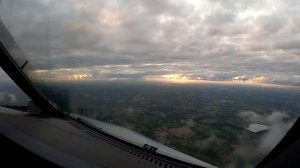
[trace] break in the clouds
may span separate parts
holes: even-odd
[[[76,78],[72,75],[84,75],[79,78],[135,79],[144,79],[148,77],[164,77],[164,75],[177,74],[184,76],[188,79],[198,79],[214,81],[231,81],[243,76],[250,80],[255,82],[291,85],[300,85],[300,3],[296,0],[261,0],[253,1],[243,0],[239,1],[229,0],[206,0],[202,1],[192,0],[181,1],[177,0],[110,0],[104,1],[92,0],[88,1],[28,0],[24,1],[2,0],[0,8],[0,17],[26,55],[32,67],[53,77]]]

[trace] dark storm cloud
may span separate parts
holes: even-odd
[[[63,68],[80,69],[90,69],[95,75],[95,67],[109,65],[129,65],[131,71],[143,72],[131,77],[141,77],[148,75],[160,75],[178,73],[210,80],[230,80],[234,77],[242,75],[251,76],[266,76],[273,83],[299,85],[300,64],[299,52],[300,42],[300,5],[296,0],[278,1],[249,1],[245,0],[239,1],[230,0],[218,1],[196,1],[192,0],[184,1],[168,0],[164,1],[132,0],[91,1],[83,2],[71,1],[33,1],[29,0],[20,2],[3,0],[0,9],[1,19],[10,30],[17,42],[28,56],[29,61],[36,69],[59,69]],[[109,70],[114,77],[114,70]],[[127,71],[126,66],[122,71]]]

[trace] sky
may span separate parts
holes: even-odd
[[[54,0],[43,0],[39,1],[31,0],[18,1],[12,0],[1,0],[0,15],[2,21],[11,33],[19,46],[25,54],[30,65],[34,70],[28,68],[28,74],[34,78],[58,80],[135,80],[183,83],[219,82],[268,84],[279,85],[300,86],[300,4],[298,0],[238,0],[162,0],[111,0],[101,1],[97,0],[81,1],[68,0],[64,1]]]

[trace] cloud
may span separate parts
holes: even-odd
[[[236,76],[237,77],[233,77],[232,80],[232,81],[236,82],[247,83],[268,83],[270,82],[270,78],[269,77],[261,76]]]
[[[242,111],[239,113],[239,117],[240,117],[249,122],[258,123],[260,123],[264,121],[261,115],[260,115],[253,111]]]
[[[288,40],[286,39],[280,40],[282,41],[275,42],[274,47],[274,48],[284,50],[293,50],[291,49],[298,50],[300,47],[300,38],[296,37],[297,38],[293,37],[295,38],[289,38]]]
[[[184,1],[171,0],[161,1],[140,1],[136,0],[94,1],[75,3],[71,0],[65,1],[34,1],[30,0],[19,2],[8,0],[2,0],[0,13],[2,21],[9,29],[18,44],[28,57],[29,64],[39,70],[72,69],[89,69],[94,72],[94,66],[117,65],[129,65],[132,71],[144,71],[144,76],[151,74],[166,75],[166,70],[171,74],[189,74],[209,80],[229,80],[237,76],[262,76],[267,77],[274,83],[292,85],[299,85],[300,80],[294,77],[300,70],[299,45],[300,21],[299,3],[294,0],[281,1],[277,0],[271,1],[265,0],[253,2],[244,0],[238,1],[229,0],[219,1],[194,1],[190,0]],[[153,64],[156,70],[144,64]]]
[[[14,94],[6,92],[0,92],[0,103],[3,105],[13,104],[17,102],[18,102],[18,100]]]
[[[217,139],[215,135],[213,134],[212,134],[207,138],[206,139],[199,141],[201,142],[196,142],[197,148],[198,146],[201,150],[205,150],[210,148],[210,144],[211,145],[217,141]]]
[[[236,167],[242,161],[244,165],[242,167],[252,167],[256,164],[258,159],[265,157],[279,142],[284,136],[291,127],[295,121],[295,119],[292,119],[286,112],[280,111],[274,111],[269,114],[260,114],[254,111],[242,111],[237,115],[243,120],[249,123],[261,123],[269,126],[270,128],[266,132],[256,137],[259,138],[255,146],[245,142],[243,138],[243,132],[240,138],[238,144],[240,144],[234,150],[232,158],[236,158],[234,160],[224,167]],[[247,138],[247,134],[246,135]]]
[[[236,144],[232,145],[233,149],[230,158],[231,158],[230,162],[223,166],[228,168],[241,167],[253,167],[259,160],[267,155],[279,142],[284,136],[291,127],[295,121],[295,119],[292,119],[286,112],[280,111],[274,111],[268,114],[260,114],[254,111],[242,111],[237,114],[243,121],[245,123],[261,123],[270,127],[267,131],[262,134],[257,134],[257,136],[253,136],[253,134],[247,130],[242,131],[238,137]],[[206,139],[196,143],[202,148],[200,149],[205,149],[210,147],[211,143],[216,141],[216,138],[213,134]],[[258,139],[252,139],[250,144],[249,141],[249,132],[252,138],[256,137]],[[251,143],[255,142],[255,144]]]
[[[286,121],[284,120],[289,119],[289,115],[286,113],[276,111],[271,114],[272,115],[267,116],[266,120],[271,124],[270,128],[266,135],[264,135],[261,139],[258,149],[258,151],[264,154],[265,154],[271,151],[279,142],[291,127],[293,125],[294,121]]]

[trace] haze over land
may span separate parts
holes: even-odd
[[[81,81],[57,82],[58,81],[39,86],[39,87],[46,95],[64,110],[127,128],[139,133],[206,162],[222,167],[252,167],[262,159],[281,139],[299,116],[300,108],[298,101],[300,98],[300,91],[277,88],[273,88],[251,87],[243,85],[231,86],[233,85],[225,85],[205,84],[199,85],[177,84],[143,83],[112,81]],[[251,123],[259,123],[270,127],[265,132],[257,133],[250,132],[247,128]]]

